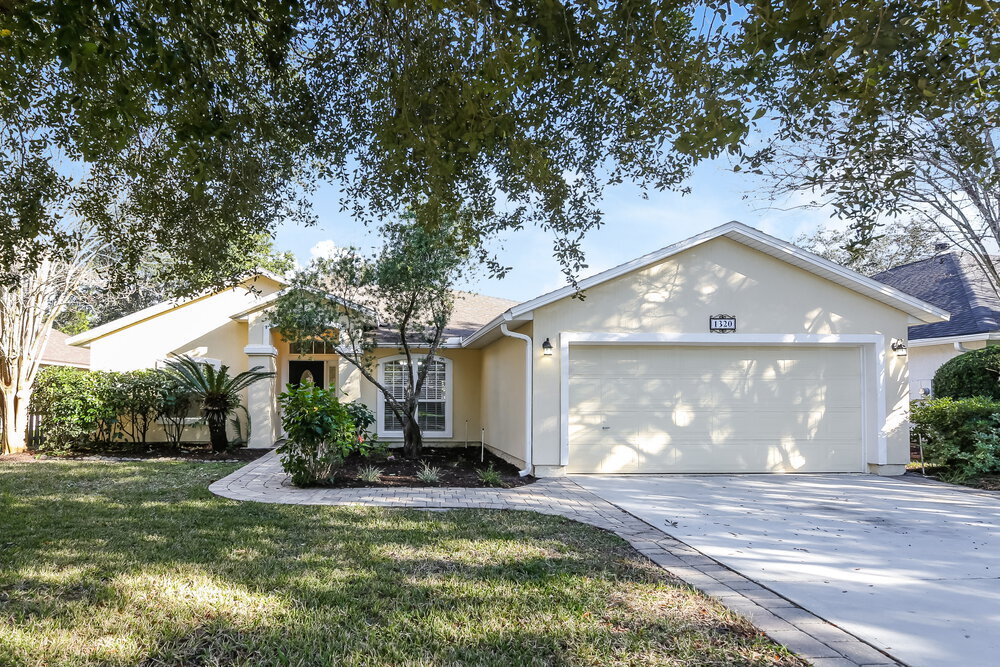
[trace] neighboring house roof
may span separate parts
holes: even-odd
[[[737,221],[731,221],[708,231],[581,280],[576,288],[567,286],[520,304],[503,313],[463,342],[464,346],[483,345],[499,336],[498,328],[505,321],[518,325],[530,321],[534,310],[589,288],[662,261],[674,255],[716,238],[725,237],[810,272],[852,290],[905,312],[917,321],[928,323],[946,321],[949,317],[948,311],[904,292],[869,278],[789,243],[771,236]]]
[[[950,321],[912,326],[909,330],[909,339],[915,340],[961,336],[1000,331],[1000,300],[973,256],[967,253],[950,252],[909,263],[872,276],[877,280],[949,311],[951,315]]]
[[[72,346],[67,344],[68,335],[57,330],[52,330],[42,354],[41,365],[57,365],[90,368],[90,349]]]

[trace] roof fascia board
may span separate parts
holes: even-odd
[[[909,347],[919,347],[958,343],[980,341],[987,341],[1000,340],[1000,332],[983,332],[981,333],[931,338],[910,339],[908,343]]]
[[[930,322],[942,321],[950,318],[949,312],[843,267],[789,243],[773,237],[736,221],[732,221],[672,245],[579,281],[577,289],[567,286],[509,309],[515,319],[528,312],[591,287],[660,261],[708,241],[723,236],[739,242],[743,239],[750,239],[781,253],[793,257],[813,267],[827,271],[853,284],[856,290],[864,295],[865,289],[880,294],[889,300],[898,302],[897,308],[926,321],[921,315],[929,315],[934,318]]]

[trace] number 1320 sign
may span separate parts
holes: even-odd
[[[731,315],[718,315],[710,317],[709,328],[710,332],[727,333],[735,332],[737,328],[736,317]]]

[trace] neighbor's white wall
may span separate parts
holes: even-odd
[[[953,343],[925,346],[915,346],[911,344],[908,350],[910,377],[909,387],[911,400],[922,398],[921,389],[926,388],[930,390],[934,375],[939,367],[946,362],[963,353],[963,351],[956,349]],[[986,346],[986,341],[964,342],[964,347],[968,349],[979,349]]]
[[[560,332],[671,333],[707,333],[709,316],[722,313],[736,315],[740,333],[884,334],[886,367],[885,392],[889,464],[905,463],[909,460],[907,415],[909,394],[906,358],[897,357],[889,348],[892,338],[907,338],[907,314],[726,238],[717,238],[660,262],[587,290],[584,301],[566,298],[534,311],[535,380],[533,393],[535,465],[555,466],[560,464],[560,351],[557,342]],[[555,345],[554,355],[542,357],[541,342],[549,336]],[[877,452],[868,451],[870,462]]]

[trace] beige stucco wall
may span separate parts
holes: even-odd
[[[248,342],[248,322],[235,321],[230,316],[251,307],[263,297],[282,289],[277,282],[262,276],[252,283],[257,292],[250,292],[244,287],[238,287],[197,299],[99,338],[90,343],[92,370],[123,371],[151,368],[171,354],[188,354],[219,359],[236,373],[248,370],[248,359],[244,349]],[[208,440],[207,426],[190,427],[184,435],[186,441]],[[149,440],[163,441],[163,431],[158,427],[151,430]]]
[[[503,336],[482,349],[482,388],[481,415],[486,444],[502,453],[507,459],[520,465],[524,465],[525,451],[525,368],[524,340]],[[512,331],[531,336],[533,327],[529,323]]]
[[[438,350],[438,356],[452,360],[452,437],[446,439],[428,434],[426,442],[439,442],[455,444],[476,443],[480,442],[480,400],[482,383],[480,367],[482,351],[475,349],[447,349]],[[361,372],[349,362],[341,359],[337,364],[337,388],[342,400],[351,401],[359,398],[375,412],[377,411],[379,392],[375,385],[362,376]],[[283,349],[279,347],[279,365],[282,372],[287,373],[288,350],[287,343]],[[401,354],[394,347],[376,350],[376,358],[380,359]],[[384,438],[390,442],[402,441],[398,438]],[[372,374],[377,377],[377,370],[372,368]],[[311,358],[324,359],[328,357],[317,356]]]
[[[709,316],[722,313],[737,316],[739,333],[881,334],[885,336],[885,401],[889,464],[908,462],[908,434],[906,420],[908,389],[906,360],[888,350],[892,338],[906,338],[908,316],[904,313],[727,238],[717,238],[651,265],[589,289],[583,302],[568,297],[534,311],[535,373],[533,395],[534,424],[533,439],[535,466],[557,466],[560,462],[560,351],[557,342],[560,332],[665,333],[707,333]],[[548,336],[556,346],[552,357],[542,357],[541,343]],[[867,455],[873,463],[877,452],[870,448]]]

